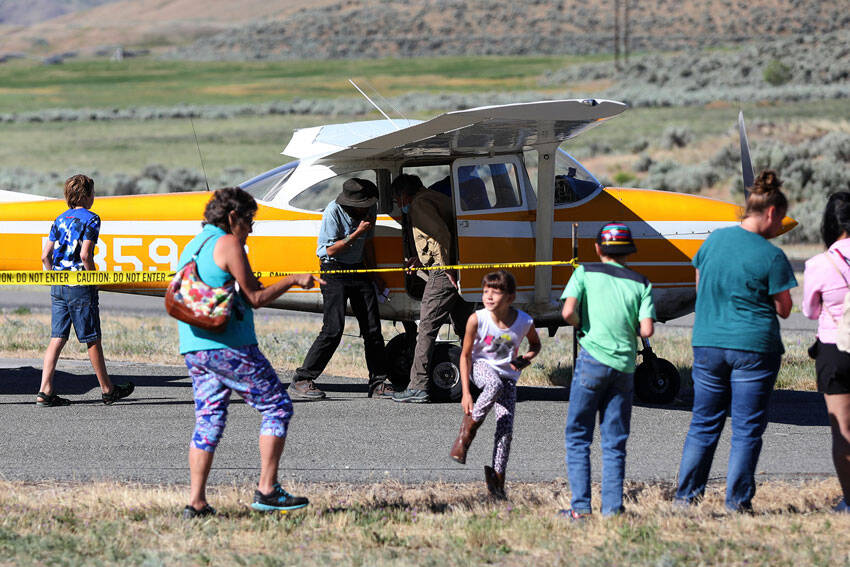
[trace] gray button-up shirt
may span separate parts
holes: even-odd
[[[374,225],[377,214],[377,206],[373,205],[364,219],[373,223],[373,228],[364,235],[352,240],[349,245],[332,257],[327,255],[327,248],[340,240],[353,233],[362,219],[354,220],[334,199],[323,212],[321,225],[318,237],[316,253],[321,262],[335,261],[345,264],[357,264],[363,262],[363,252],[367,238],[374,237]]]

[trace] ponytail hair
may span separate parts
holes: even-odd
[[[850,236],[850,192],[843,191],[832,194],[829,198],[824,211],[821,227],[821,234],[827,249],[844,233]]]
[[[749,188],[749,194],[746,200],[745,218],[754,215],[758,215],[764,213],[769,207],[775,207],[777,211],[784,216],[788,209],[788,202],[786,197],[780,190],[782,183],[775,171],[771,170],[763,170],[755,180],[753,186]]]

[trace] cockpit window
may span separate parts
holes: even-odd
[[[363,171],[348,172],[320,182],[302,191],[296,195],[289,201],[289,205],[296,208],[313,211],[320,212],[324,211],[328,204],[336,198],[342,191],[342,186],[345,181],[354,177],[366,179],[377,184],[377,177],[374,170],[361,170]]]
[[[563,150],[559,149],[556,156],[555,183],[554,191],[555,195],[555,205],[569,204],[583,200],[590,196],[602,186],[597,179],[591,174],[578,162]]]
[[[264,173],[240,184],[240,187],[250,194],[256,199],[266,201],[271,201],[278,192],[284,185],[295,169],[299,162],[295,161]]]
[[[496,209],[518,207],[522,202],[514,164],[509,162],[503,163],[490,163],[461,166],[457,169],[458,177],[458,191],[462,211],[475,210]]]

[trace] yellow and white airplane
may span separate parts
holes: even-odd
[[[659,321],[666,321],[692,311],[695,297],[694,272],[690,261],[710,231],[740,222],[741,207],[704,197],[644,189],[605,187],[560,147],[563,142],[625,111],[626,105],[613,101],[588,99],[547,101],[482,107],[443,114],[425,122],[392,119],[320,126],[297,130],[282,153],[298,159],[240,184],[259,201],[256,221],[247,245],[251,265],[258,271],[317,271],[316,240],[324,207],[339,194],[343,182],[353,176],[374,180],[380,195],[375,242],[378,267],[399,267],[404,255],[399,216],[390,192],[391,179],[403,172],[415,174],[452,197],[456,215],[457,251],[460,264],[569,260],[576,250],[579,261],[596,261],[593,245],[599,226],[610,220],[627,222],[639,248],[629,265],[652,280]],[[200,229],[207,192],[97,198],[94,208],[103,221],[94,260],[99,271],[174,272],[181,249]],[[40,251],[53,219],[66,208],[64,201],[0,191],[0,270],[41,270]],[[517,305],[534,316],[536,325],[554,331],[563,323],[558,298],[573,269],[568,266],[541,266],[514,270],[518,284]],[[390,301],[380,305],[382,319],[404,323],[406,332],[387,344],[399,379],[406,375],[409,351],[419,313],[414,277],[391,271],[385,278],[391,291]],[[653,356],[650,348],[636,383],[640,397],[647,401],[670,401],[678,390],[678,375],[672,365]],[[452,349],[443,346],[435,354],[433,377],[436,389],[459,390]],[[280,297],[271,307],[301,311],[322,312],[322,295],[315,290],[294,290]],[[460,281],[463,296],[472,302],[480,301],[482,270],[461,270]],[[109,287],[114,291],[163,295],[165,282]],[[797,224],[787,217],[785,231]]]

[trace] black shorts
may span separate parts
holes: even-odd
[[[818,392],[825,394],[850,394],[850,353],[840,351],[835,344],[825,343],[818,341],[816,363],[817,382]]]

